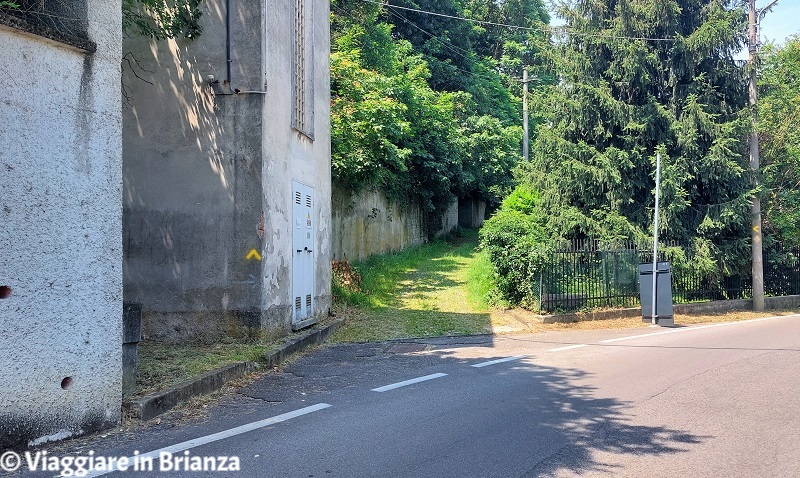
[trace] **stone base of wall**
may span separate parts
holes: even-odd
[[[112,428],[118,424],[121,413],[119,409],[110,412],[99,406],[91,406],[80,410],[65,410],[65,415],[52,415],[32,410],[24,415],[17,415],[0,410],[0,450],[20,450]]]
[[[264,310],[243,310],[184,312],[162,312],[146,311],[142,312],[142,340],[170,343],[213,343],[225,341],[253,342],[281,337],[292,332],[292,307],[287,305],[269,307]],[[315,296],[316,316],[307,322],[305,326],[311,325],[327,314],[331,306],[332,300],[331,295]]]
[[[641,307],[581,312],[546,316],[542,318],[542,323],[565,323],[594,320],[641,317]],[[752,310],[752,300],[747,299],[743,300],[734,300],[716,301],[687,304],[674,304],[674,314],[688,315],[699,314],[713,314],[745,310]],[[791,296],[771,297],[765,298],[765,306],[767,310],[800,308],[800,294]]]
[[[261,311],[248,311],[230,310],[228,311],[171,312],[168,313],[149,311],[144,311],[142,315],[142,335],[144,340],[171,343],[185,343],[189,342],[204,343],[212,343],[227,339],[243,341],[256,341],[260,339],[262,334],[261,321]]]
[[[770,297],[765,298],[765,307],[769,309],[786,309],[800,307],[800,295],[790,295],[792,296]]]
[[[699,303],[683,304],[677,304],[672,307],[675,314],[682,314],[686,315],[697,314],[713,314],[741,310],[752,310],[752,300],[728,300],[724,301],[715,301]]]
[[[628,318],[641,316],[641,308],[627,308],[625,309],[619,309],[579,312],[574,313],[544,316],[541,321],[546,324],[555,323],[569,323],[583,321],[604,320],[609,319]]]

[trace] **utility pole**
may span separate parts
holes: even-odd
[[[661,168],[660,153],[657,153],[656,173],[655,184],[655,205],[653,229],[654,238],[653,253],[652,272],[653,276],[652,281],[652,301],[651,324],[655,326],[658,322],[657,315],[657,270],[658,236],[659,197],[660,185],[660,174]]]
[[[752,125],[750,137],[750,166],[755,187],[757,188],[760,182],[759,175],[760,162],[759,155],[760,150],[757,126],[757,62],[759,43],[759,27],[765,13],[775,5],[778,0],[774,0],[765,7],[759,10],[756,9],[755,0],[749,0],[749,101],[753,110]],[[761,210],[760,197],[756,194],[753,199],[751,211],[752,278],[753,298],[753,310],[762,312],[765,308],[763,264],[763,252],[761,222]]]
[[[529,159],[529,144],[528,121],[528,73],[526,68],[523,71],[523,158],[526,163]]]

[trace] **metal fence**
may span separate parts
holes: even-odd
[[[567,247],[553,253],[551,260],[543,267],[535,286],[538,290],[540,308],[548,312],[611,307],[633,307],[639,305],[639,289],[638,264],[652,262],[652,249],[639,249],[635,244],[627,243],[614,248],[602,247],[597,241],[575,241]],[[680,247],[686,259],[682,266],[673,263],[672,272],[673,301],[680,303],[752,298],[751,274],[749,268],[733,275],[702,276],[693,269],[691,256],[688,248],[674,242],[660,245],[659,260],[669,260],[663,247]],[[800,294],[800,250],[765,250],[764,261],[765,293],[771,296]]]
[[[773,296],[796,295],[800,294],[800,249],[788,249],[776,248],[765,253],[764,258],[764,272],[765,294],[769,296]]]

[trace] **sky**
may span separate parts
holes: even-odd
[[[800,0],[779,0],[770,12],[766,14],[761,24],[761,36],[762,44],[771,41],[780,44],[784,44],[787,38],[794,34],[800,33]],[[557,17],[551,13],[551,25],[560,25],[564,23],[562,19]],[[756,7],[760,8],[768,4],[771,0],[756,0]],[[747,59],[747,50],[742,53],[741,59]],[[547,0],[544,4],[548,5]]]
[[[775,41],[776,43],[783,44],[788,37],[794,34],[800,33],[800,0],[780,0],[771,12],[767,13],[761,24],[761,38],[763,43],[769,40]],[[757,0],[756,4],[758,8],[770,3],[764,0]]]

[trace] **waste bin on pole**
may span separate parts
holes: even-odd
[[[656,296],[656,315],[654,321],[652,316],[653,304],[653,263],[639,264],[640,294],[643,322],[647,322],[654,323],[658,325],[670,327],[674,326],[674,317],[671,280],[670,261],[664,261],[662,262],[657,262],[656,271],[657,269]]]

